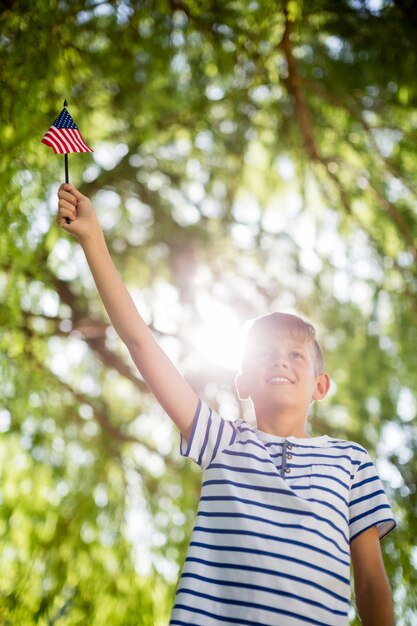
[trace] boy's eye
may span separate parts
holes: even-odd
[[[299,358],[303,359],[304,357],[304,356],[301,352],[293,351],[290,354],[291,357],[295,358]]]
[[[267,359],[271,357],[272,356],[272,352],[270,351],[263,351],[260,353],[260,357],[263,359]]]

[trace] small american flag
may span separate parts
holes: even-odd
[[[75,123],[65,107],[64,107],[60,114],[46,133],[42,139],[41,142],[50,147],[54,150],[55,154],[65,154],[77,152],[94,152],[84,141]]]

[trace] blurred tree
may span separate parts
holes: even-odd
[[[199,492],[199,471],[179,459],[177,436],[148,393],[104,315],[79,247],[55,227],[56,190],[63,177],[63,160],[39,143],[65,100],[95,154],[69,155],[71,179],[94,199],[115,261],[146,319],[200,394],[230,418],[249,411],[232,394],[234,370],[226,352],[236,323],[271,310],[297,310],[317,324],[334,382],[330,399],[313,410],[312,430],[359,440],[375,457],[400,525],[383,543],[388,571],[393,584],[398,626],[407,626],[417,619],[416,484],[417,257],[416,244],[417,47],[415,42],[416,10],[412,0],[271,1],[125,0],[7,0],[0,9],[1,124],[0,181],[2,192],[0,243],[0,432],[0,623],[18,625],[167,625],[175,584],[190,533]]]

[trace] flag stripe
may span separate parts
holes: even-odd
[[[55,153],[59,154],[79,152],[94,152],[83,140],[78,130],[70,129],[58,129],[52,126],[48,131],[42,141],[44,143],[51,146]]]
[[[49,146],[53,149],[56,154],[62,154],[66,152],[65,145],[62,141],[61,137],[52,132],[51,133],[51,128],[46,134],[42,142]]]
[[[70,146],[71,150],[71,152],[75,152],[79,150],[79,147],[77,143],[76,138],[77,137],[73,136],[74,131],[70,130],[71,129],[62,129],[59,131],[65,139],[66,143]]]

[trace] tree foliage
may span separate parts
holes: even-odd
[[[271,1],[129,0],[7,0],[0,9],[1,117],[0,183],[2,191],[0,242],[0,431],[0,623],[18,625],[166,625],[178,572],[184,555],[198,499],[200,474],[179,458],[177,436],[148,393],[104,315],[79,247],[54,225],[57,186],[63,177],[63,160],[39,143],[65,99],[94,155],[69,155],[71,179],[95,201],[115,261],[148,322],[200,395],[230,418],[249,411],[232,394],[234,370],[202,354],[197,338],[207,333],[214,314],[232,312],[238,322],[272,310],[296,310],[316,323],[334,383],[330,399],[314,408],[311,427],[318,434],[326,432],[360,441],[375,457],[400,526],[383,543],[388,572],[393,586],[398,626],[416,620],[417,556],[415,545],[416,488],[417,254],[416,244],[417,10],[412,0]]]

